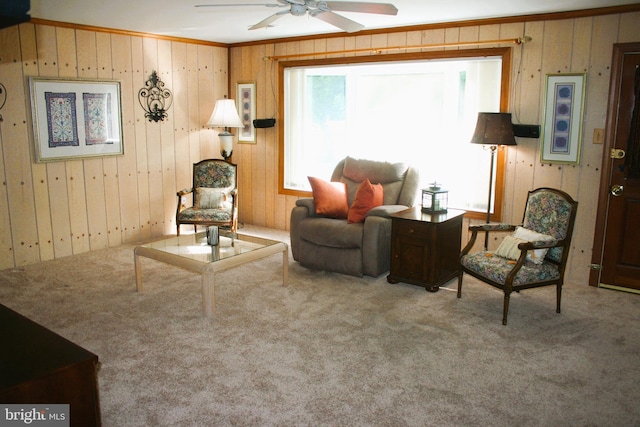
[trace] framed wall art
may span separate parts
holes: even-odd
[[[255,134],[255,129],[253,125],[253,121],[256,117],[256,87],[255,82],[238,82],[237,87],[237,102],[238,112],[243,125],[243,127],[238,130],[238,143],[256,143]]]
[[[541,155],[541,162],[548,163],[578,164],[580,160],[583,110],[585,91],[585,73],[579,74],[547,74],[544,114],[544,122]]]
[[[36,162],[50,162],[101,156],[111,156],[124,154],[123,148],[120,83],[116,81],[30,77],[29,81]]]

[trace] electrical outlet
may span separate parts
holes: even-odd
[[[184,196],[181,197],[181,202],[183,205],[186,204],[186,197]]]
[[[596,144],[603,144],[604,142],[604,129],[600,128],[596,128],[594,129],[593,138],[593,143]]]

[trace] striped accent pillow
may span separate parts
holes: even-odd
[[[518,248],[518,244],[526,242],[525,240],[511,236],[506,236],[496,250],[495,254],[504,258],[513,260],[517,260],[522,252]]]

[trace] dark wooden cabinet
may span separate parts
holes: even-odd
[[[0,305],[0,389],[0,403],[11,404],[69,404],[71,426],[97,426],[101,425],[97,380],[98,357],[92,353],[4,306]]]
[[[465,212],[452,209],[440,214],[429,214],[421,212],[421,207],[417,206],[391,215],[392,223],[390,274],[386,277],[389,283],[403,282],[423,286],[429,291],[434,292],[438,290],[440,286],[458,275],[459,267],[459,257],[461,246],[462,223]]]

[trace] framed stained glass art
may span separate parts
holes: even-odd
[[[581,147],[583,110],[585,93],[585,74],[547,74],[546,85],[544,112],[544,122],[541,153],[541,162],[550,163],[579,164]]]
[[[32,122],[34,133],[35,161],[39,163],[100,156],[124,155],[123,146],[120,89],[120,83],[116,81],[30,77],[29,82],[31,101]]]

